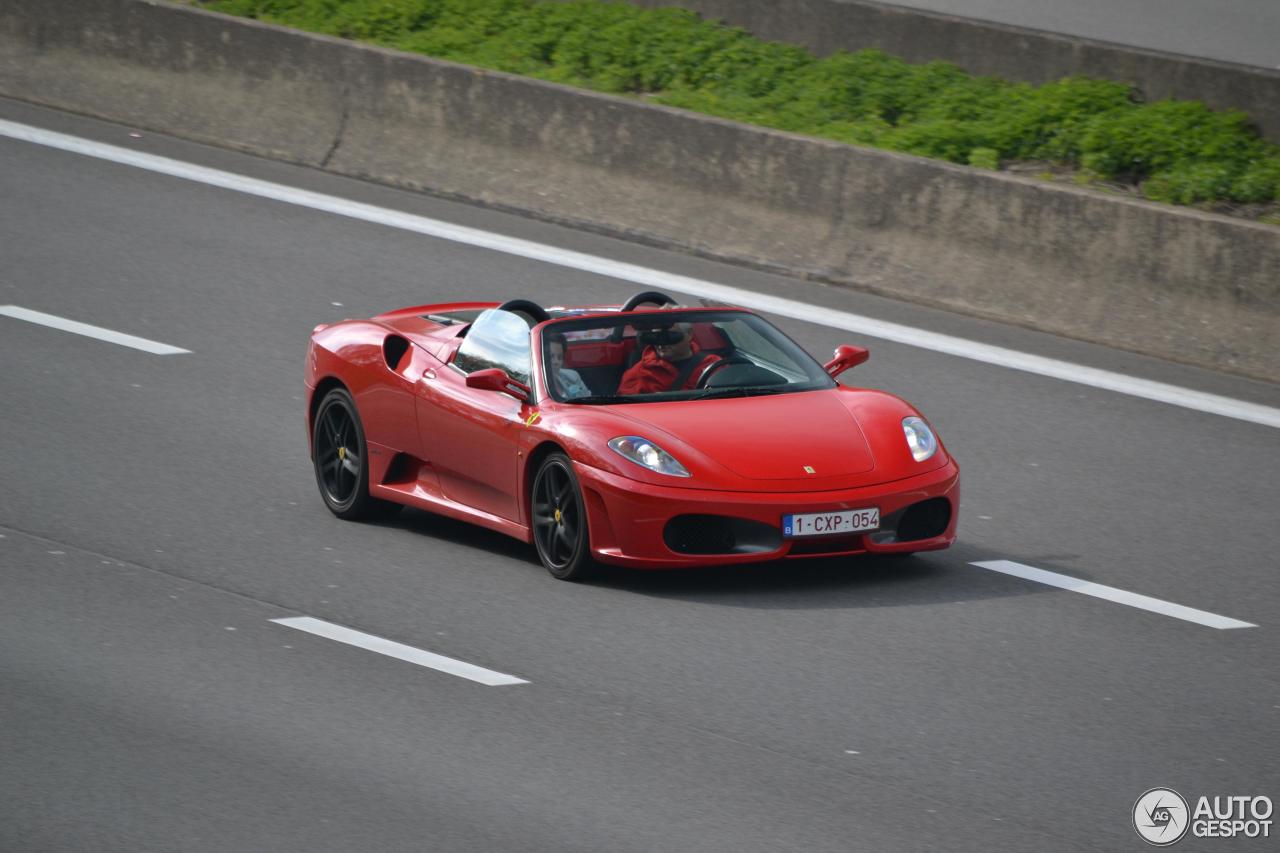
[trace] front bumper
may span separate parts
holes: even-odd
[[[575,468],[586,502],[592,553],[599,562],[640,568],[663,569],[863,553],[898,553],[947,548],[955,541],[959,498],[959,469],[950,460],[945,466],[907,479],[853,489],[807,492],[733,492],[654,486],[577,463]],[[782,515],[794,513],[828,512],[879,506],[882,524],[914,505],[933,499],[944,499],[950,515],[941,534],[900,542],[882,532],[790,539],[780,537]],[[694,515],[738,519],[775,528],[780,532],[769,546],[746,553],[681,553],[672,549],[663,535],[669,522],[678,517]]]

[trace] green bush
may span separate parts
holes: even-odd
[[[1107,175],[1130,175],[1141,177],[1163,171],[1194,160],[1245,165],[1251,159],[1264,154],[1264,144],[1249,132],[1247,117],[1239,112],[1215,113],[1199,102],[1164,101],[1106,113],[1091,119],[1082,138],[1082,150],[1090,168]]]
[[[1260,203],[1280,199],[1280,153],[1271,153],[1267,158],[1251,162],[1235,180],[1232,186],[1230,197],[1238,201]]]
[[[974,167],[995,170],[999,168],[998,152],[994,149],[988,148],[975,148],[969,153],[968,164]]]
[[[742,30],[700,20],[696,13],[676,8],[653,9],[589,0],[205,0],[209,8],[347,38],[357,39],[456,61],[617,94],[643,96],[660,103],[764,126],[995,169],[1001,161],[1050,161],[1081,170],[1083,174],[1136,184],[1148,198],[1182,204],[1216,201],[1271,202],[1280,198],[1280,148],[1260,139],[1240,112],[1213,112],[1199,102],[1135,103],[1126,85],[1073,77],[1037,87],[970,75],[943,61],[913,65],[879,51],[840,52],[821,60],[799,47],[761,41]]]
[[[1229,168],[1219,163],[1191,163],[1181,164],[1170,170],[1158,173],[1142,184],[1143,195],[1153,200],[1185,205],[1230,196],[1233,178]]]

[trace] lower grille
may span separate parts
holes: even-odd
[[[778,549],[782,543],[782,536],[779,528],[751,520],[711,515],[680,515],[671,519],[664,528],[663,538],[668,548],[677,553],[702,555],[721,554],[750,554],[770,552]]]

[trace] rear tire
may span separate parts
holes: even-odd
[[[312,426],[312,462],[321,496],[327,508],[337,517],[352,520],[391,517],[400,511],[402,505],[373,498],[368,491],[367,446],[362,425],[353,398],[345,388],[334,388],[325,395],[318,407]]]
[[[541,561],[554,578],[577,582],[589,575],[596,565],[591,555],[584,499],[569,457],[562,452],[553,452],[544,459],[536,473],[531,492],[531,524],[535,546]]]

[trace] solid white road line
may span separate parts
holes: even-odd
[[[12,305],[1,305],[0,314],[33,323],[160,355],[190,353],[188,350],[64,318]]]
[[[1122,604],[1217,629],[1228,629],[1258,627],[1254,624],[1142,595],[1005,560],[971,562],[975,566]]]
[[[474,681],[489,686],[504,686],[530,683],[525,680],[358,631],[342,626],[309,617],[294,617],[269,620],[275,623],[415,664]]]
[[[1030,373],[1280,429],[1280,409],[1034,355],[732,287],[515,238],[217,170],[16,123],[0,120],[0,135],[312,209],[623,280],[733,304],[817,324]]]

